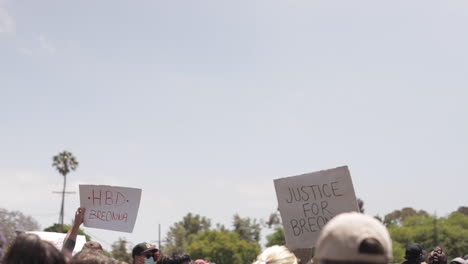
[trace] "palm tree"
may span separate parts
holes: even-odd
[[[65,151],[64,151],[53,157],[53,162],[52,166],[56,168],[63,177],[64,179],[62,195],[62,200],[60,214],[59,223],[63,229],[64,207],[64,203],[66,188],[66,177],[70,170],[75,170],[78,166],[78,162],[71,152]]]

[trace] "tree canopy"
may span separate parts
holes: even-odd
[[[111,246],[111,252],[110,252],[112,257],[117,260],[128,263],[132,263],[132,256],[130,252],[128,250],[128,241],[124,238],[119,238],[117,242],[116,240]]]
[[[186,251],[187,247],[189,241],[191,236],[204,231],[209,230],[211,225],[211,221],[207,218],[199,215],[192,215],[192,213],[188,213],[182,220],[178,222],[171,226],[168,232],[166,240],[167,242],[164,249],[165,253],[168,254],[176,252],[182,252]]]
[[[449,259],[466,254],[468,247],[468,216],[462,214],[458,212],[454,212],[447,217],[442,217],[438,218],[434,216],[424,215],[426,214],[405,217],[400,224],[392,224],[387,227],[393,240],[394,252],[394,261],[399,262],[403,261],[404,253],[404,248],[406,244],[416,242],[420,244],[428,252],[437,246],[441,246],[449,257]]]
[[[227,264],[239,264],[252,263],[252,262],[260,252],[260,247],[256,242],[240,239],[239,234],[234,232],[224,232],[216,230],[207,230],[196,235],[188,247],[188,252],[193,259],[199,259],[197,258],[205,259],[211,262]]]
[[[70,230],[72,226],[70,225],[63,225],[63,229],[62,231],[62,226],[59,224],[55,224],[51,226],[44,229],[45,232],[51,232],[66,233]],[[90,241],[92,237],[87,234],[81,229],[79,229],[78,234],[79,235],[84,235],[86,239],[86,241]]]
[[[12,242],[16,236],[16,231],[36,231],[40,230],[40,226],[36,220],[33,217],[25,215],[19,211],[9,211],[0,207],[0,230],[3,234],[5,238],[7,244]]]
[[[260,225],[257,221],[256,219],[251,219],[247,217],[243,218],[241,217],[237,214],[235,214],[233,218],[233,227],[234,227],[233,231],[239,234],[239,239],[258,243],[260,239],[261,226]]]
[[[175,223],[169,230],[167,236],[167,244],[162,250],[166,255],[176,252],[187,252],[193,259],[202,258],[216,263],[231,264],[251,263],[260,252],[260,247],[258,243],[260,239],[261,226],[256,219],[252,219],[247,217],[243,218],[236,214],[233,217],[233,228],[229,229],[220,224],[216,224],[216,228],[212,229],[210,219],[189,213],[180,221]]]

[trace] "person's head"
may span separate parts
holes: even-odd
[[[177,252],[176,252],[169,256],[161,256],[157,263],[160,264],[188,264],[191,262],[191,258],[188,254]]]
[[[97,251],[102,253],[103,251],[102,245],[99,243],[95,241],[90,241],[86,242],[83,246],[83,249],[97,250]]]
[[[208,262],[203,259],[198,259],[193,262],[196,264],[209,264],[209,262]]]
[[[374,218],[360,213],[344,213],[336,216],[327,223],[321,231],[316,245],[314,263],[319,264],[356,264],[360,263],[373,264],[387,264],[392,258],[392,244],[390,236],[385,226],[380,222]]]
[[[72,257],[70,264],[113,264],[113,263],[112,259],[111,259],[106,256],[102,254],[102,251],[90,248],[85,248]]]
[[[22,234],[17,237],[9,248],[3,260],[3,264],[41,264],[45,263],[50,264],[65,264],[65,259],[63,255],[55,246],[50,243],[46,241],[41,240],[40,237],[34,234]]]
[[[427,261],[428,263],[429,264],[447,264],[447,257],[445,253],[442,249],[441,247],[435,247],[430,253]]]
[[[137,263],[139,264],[144,263],[151,264],[149,263],[154,263],[155,259],[155,253],[159,251],[158,250],[155,246],[145,242],[137,244],[132,251],[133,263]]]
[[[412,262],[419,262],[419,263],[423,261],[423,250],[421,246],[417,243],[411,243],[407,245],[406,244],[405,253],[405,259]]]
[[[272,264],[298,264],[297,259],[295,255],[291,252],[284,246],[280,246],[277,245],[266,248],[260,255],[257,256],[257,260],[252,264],[267,264],[265,263]]]

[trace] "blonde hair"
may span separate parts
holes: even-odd
[[[287,248],[284,246],[280,246],[276,245],[266,248],[259,256],[258,254],[257,260],[252,264],[297,264],[297,259],[295,255]]]

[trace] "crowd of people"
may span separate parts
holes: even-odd
[[[323,229],[315,246],[315,254],[313,259],[300,261],[287,247],[278,245],[267,247],[256,259],[252,264],[387,264],[392,262],[392,241],[386,227],[374,218],[360,213],[342,213],[328,222]],[[76,211],[74,223],[72,227],[65,237],[61,252],[49,242],[42,240],[36,234],[22,234],[17,237],[1,260],[1,264],[122,264],[126,263],[103,255],[103,247],[97,242],[88,241],[77,254],[71,255],[74,249],[79,228],[83,221],[85,212],[85,208],[80,208]],[[136,245],[132,251],[132,263],[127,264],[209,264],[209,262],[202,259],[192,260],[188,254],[176,253],[169,255],[161,255],[157,247],[148,243],[143,242]],[[468,264],[468,255],[456,257],[450,261],[441,247],[436,247],[427,254],[419,244],[411,243],[406,246],[405,260],[402,264]]]

